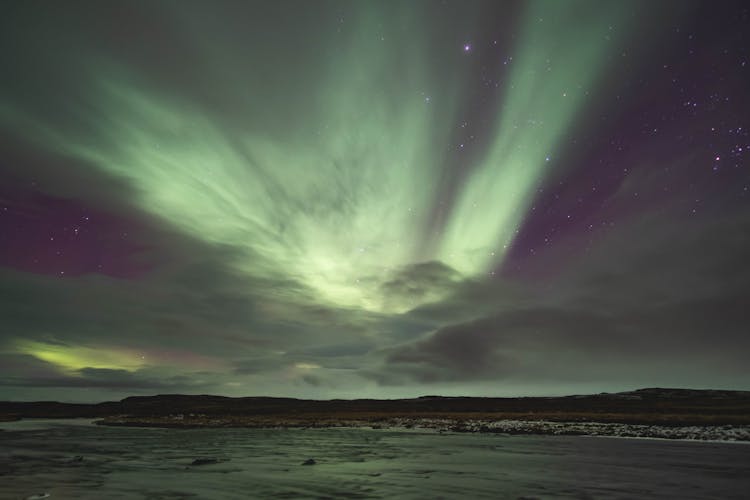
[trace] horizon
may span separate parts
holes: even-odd
[[[750,10],[745,2],[584,0],[356,2],[103,2],[76,0],[62,4],[7,1],[0,24],[0,61],[7,74],[0,91],[0,400],[92,402],[157,393],[198,393],[237,397],[249,393],[303,399],[402,399],[430,393],[451,397],[527,397],[624,392],[638,386],[750,390],[748,302],[750,287]]]
[[[130,398],[152,398],[177,396],[194,397],[217,397],[233,399],[289,399],[303,401],[354,401],[361,400],[392,401],[437,398],[498,399],[557,398],[627,394],[643,391],[685,391],[708,392],[750,392],[746,390],[715,388],[661,387],[641,387],[635,389],[612,392],[557,394],[521,395],[513,396],[495,396],[491,395],[481,396],[475,396],[427,394],[409,397],[385,398],[351,398],[341,397],[320,399],[314,398],[261,395],[248,395],[228,396],[219,394],[197,393],[193,394],[187,393],[164,393],[131,395],[118,399],[92,401],[34,400],[0,400],[0,403],[51,403],[92,405],[121,402]]]

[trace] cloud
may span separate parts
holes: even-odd
[[[321,394],[335,386],[357,395],[372,384],[374,396],[398,394],[404,388],[453,384],[463,390],[515,379],[549,386],[573,380],[714,382],[723,386],[749,377],[741,355],[748,348],[745,303],[750,290],[750,218],[737,151],[746,93],[733,94],[725,144],[684,140],[714,124],[679,99],[660,94],[680,72],[651,71],[654,81],[636,88],[627,83],[642,63],[674,55],[666,44],[659,45],[659,57],[636,58],[655,47],[619,28],[627,61],[608,72],[598,63],[605,45],[567,38],[561,25],[508,52],[524,36],[526,4],[475,3],[425,24],[418,4],[400,3],[375,9],[299,2],[302,15],[289,17],[286,6],[266,2],[261,12],[253,5],[189,6],[176,15],[168,5],[130,6],[125,24],[122,9],[98,2],[81,12],[62,6],[15,5],[0,22],[7,43],[0,45],[0,60],[11,78],[0,83],[0,359],[5,394],[27,394],[27,388],[120,388],[123,392],[200,387],[281,394]],[[463,53],[449,34],[454,27],[492,38],[496,48]],[[594,52],[577,59],[584,73],[544,57],[585,46]],[[514,84],[532,75],[536,67],[560,78],[536,79],[537,88]],[[723,95],[742,87],[742,76],[727,74]],[[691,113],[690,120],[660,120],[676,109]],[[644,122],[662,122],[657,133],[642,134]],[[651,17],[649,31],[656,31],[667,11]],[[495,280],[488,277],[482,261],[497,264]],[[578,90],[559,88],[566,81],[584,85]],[[719,43],[708,26],[702,39]],[[542,30],[534,18],[527,35]],[[122,26],[139,25],[138,38]],[[720,153],[723,161],[704,163]]]
[[[462,278],[460,273],[442,262],[436,261],[429,261],[406,266],[398,270],[386,281],[380,284],[380,291],[385,298],[387,308],[402,307],[404,303],[414,305],[431,302],[441,298]]]
[[[549,384],[596,379],[621,382],[640,380],[657,384],[661,381],[732,386],[750,373],[743,356],[750,347],[750,338],[747,334],[747,292],[750,288],[750,273],[746,265],[746,249],[750,247],[750,216],[739,214],[717,223],[711,219],[669,224],[661,218],[639,219],[604,238],[585,256],[571,262],[571,267],[541,286],[525,288],[483,283],[465,288],[443,303],[431,304],[428,311],[451,310],[471,297],[480,301],[473,309],[480,314],[474,319],[441,325],[419,339],[381,350],[382,364],[378,369],[364,369],[362,374],[384,385],[404,385],[421,383],[529,380]],[[410,313],[425,316],[424,308]]]
[[[196,377],[185,375],[166,375],[162,377],[152,373],[138,371],[134,372],[125,370],[93,368],[84,368],[71,373],[64,373],[56,372],[50,368],[46,367],[41,369],[37,368],[36,373],[28,373],[11,375],[3,378],[0,382],[0,386],[9,387],[52,388],[70,388],[122,390],[150,390],[190,391],[209,386],[211,384],[196,382]]]
[[[311,375],[307,374],[309,375],[304,375],[302,376],[302,380],[306,383],[312,386],[319,387],[322,383],[321,378],[314,375]]]
[[[260,256],[253,256],[253,269],[237,272],[237,250],[231,247],[208,243],[180,233],[162,221],[131,211],[129,217],[140,220],[128,238],[148,245],[139,258],[159,264],[132,279],[95,273],[66,276],[25,272],[0,266],[0,315],[3,319],[0,331],[0,352],[19,355],[18,345],[43,348],[42,357],[64,361],[72,369],[119,368],[120,357],[103,365],[103,359],[113,353],[125,353],[147,366],[160,365],[165,368],[158,379],[144,379],[144,371],[134,378],[108,372],[87,372],[72,378],[60,373],[50,365],[38,365],[39,373],[33,377],[21,362],[4,363],[5,386],[66,387],[105,387],[109,382],[113,388],[179,387],[179,377],[207,364],[214,370],[237,365],[235,374],[273,374],[278,368],[277,351],[310,350],[310,355],[299,354],[294,360],[314,362],[327,353],[311,353],[323,345],[333,349],[345,334],[354,347],[367,335],[374,319],[370,313],[322,304],[312,291]],[[232,375],[218,373],[210,379],[216,383]],[[31,200],[44,201],[43,195]]]
[[[233,372],[238,375],[252,375],[277,370],[284,366],[286,361],[280,355],[275,356],[259,357],[254,358],[238,360],[233,363]]]

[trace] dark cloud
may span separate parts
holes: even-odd
[[[242,375],[256,374],[278,370],[288,364],[288,360],[286,360],[280,355],[275,356],[269,356],[238,360],[233,363],[233,371],[235,374]]]
[[[316,387],[321,385],[322,383],[321,379],[319,377],[312,375],[305,375],[301,377],[303,381],[308,384]]]
[[[595,378],[617,381],[644,379],[655,381],[691,380],[700,383],[701,377],[717,384],[733,385],[750,374],[743,359],[749,347],[747,293],[750,288],[750,274],[746,265],[746,249],[750,247],[750,218],[741,214],[721,220],[705,219],[666,226],[663,219],[638,220],[603,239],[601,243],[555,279],[553,287],[536,289],[535,293],[508,292],[509,288],[480,285],[485,306],[493,303],[496,311],[468,321],[442,326],[418,340],[382,351],[384,364],[381,370],[364,370],[364,374],[385,385],[399,384],[492,380],[574,381]],[[468,288],[451,299],[460,304],[466,300],[461,294],[477,295]],[[442,305],[449,311],[457,305],[449,301]],[[440,310],[441,304],[433,304],[430,310]],[[701,366],[700,375],[695,375],[695,366]]]
[[[440,261],[431,261],[419,262],[385,270],[381,274],[360,276],[357,283],[379,302],[378,307],[388,314],[407,311],[423,304],[435,302],[444,299],[446,295],[453,293],[457,286],[468,278],[451,267]]]
[[[459,272],[439,261],[430,261],[407,266],[401,269],[390,279],[381,284],[382,292],[395,300],[401,300],[405,298],[412,298],[418,301],[433,293],[438,292],[450,287],[462,278]]]

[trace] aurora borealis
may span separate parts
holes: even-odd
[[[3,77],[0,81],[0,365],[4,366],[0,398],[88,400],[167,392],[316,397],[555,394],[655,386],[750,388],[747,364],[750,233],[750,65],[750,10],[743,2],[490,1],[283,1],[277,2],[6,2],[0,26]]]

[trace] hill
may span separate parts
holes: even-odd
[[[209,395],[185,395],[175,394],[129,397],[120,401],[91,404],[78,404],[54,402],[0,402],[0,419],[9,420],[24,418],[102,418],[105,425],[150,425],[175,427],[226,426],[294,426],[327,425],[350,422],[375,422],[396,418],[449,418],[453,420],[511,420],[569,422],[594,422],[673,426],[698,425],[750,425],[750,392],[744,391],[647,388],[628,392],[550,397],[499,398],[426,396],[410,399],[303,400],[290,398],[252,397],[235,398]]]

